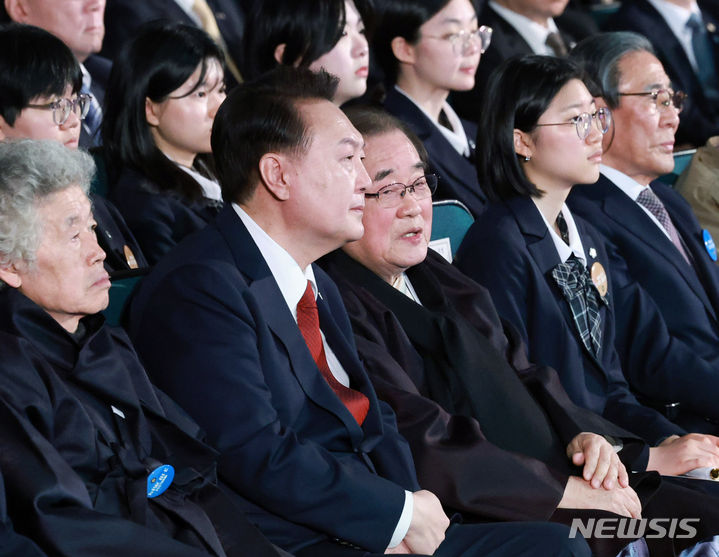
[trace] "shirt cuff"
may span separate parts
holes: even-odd
[[[413,496],[411,492],[405,490],[405,503],[402,512],[387,549],[393,548],[400,544],[406,535],[411,523],[413,515]]]

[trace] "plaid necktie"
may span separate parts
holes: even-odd
[[[310,281],[308,280],[306,290],[297,305],[297,323],[308,347],[322,375],[361,426],[369,410],[369,401],[363,393],[343,385],[335,378],[330,369],[327,361],[319,325],[318,309]]]
[[[607,300],[601,296],[594,286],[588,271],[582,262],[575,255],[571,255],[568,260],[555,266],[551,273],[569,305],[575,325],[586,348],[597,357],[599,357],[602,337],[601,320],[599,313],[599,300],[607,305]]]
[[[638,195],[637,202],[643,206],[652,213],[669,235],[670,239],[686,261],[691,264],[689,259],[680,240],[678,233],[666,209],[661,201],[651,189],[650,187],[647,187]]]

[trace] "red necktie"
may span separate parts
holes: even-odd
[[[359,424],[362,424],[368,412],[369,406],[369,399],[360,392],[342,385],[333,375],[327,363],[319,325],[318,309],[310,281],[308,281],[306,290],[297,305],[297,323],[309,349],[322,375]]]

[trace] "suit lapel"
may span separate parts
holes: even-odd
[[[600,181],[592,187],[601,187],[605,190],[600,197],[604,213],[610,218],[654,252],[656,257],[664,261],[678,272],[705,306],[712,316],[716,314],[695,271],[689,266],[669,238],[658,229],[656,225],[634,201],[604,176],[600,176]],[[687,245],[693,242],[684,240]],[[692,254],[696,260],[696,255],[692,250]]]
[[[228,245],[239,270],[246,278],[250,291],[255,299],[261,302],[263,310],[262,314],[268,326],[285,349],[291,367],[302,389],[310,400],[336,415],[346,426],[355,442],[362,435],[362,431],[354,418],[322,376],[314,360],[275,280],[260,251],[232,206],[228,205],[220,214],[215,222]],[[324,325],[329,322],[327,311],[318,298],[318,309],[323,332],[330,343],[328,332],[334,339],[334,327],[328,326],[326,331]],[[347,358],[341,360],[344,368]],[[336,342],[331,344],[335,351]]]

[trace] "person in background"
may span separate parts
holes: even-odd
[[[687,94],[676,136],[677,147],[682,148],[703,146],[710,136],[719,135],[719,15],[716,11],[716,2],[689,0],[628,0],[622,2],[619,10],[610,17],[603,28],[608,31],[633,31],[645,36],[653,46],[653,53],[661,63],[673,87]]]
[[[474,88],[468,91],[451,93],[450,101],[460,116],[474,122],[478,122],[484,93],[489,76],[501,62],[513,56],[536,54],[564,56],[568,53],[578,40],[598,32],[598,28],[589,15],[571,6],[568,0],[549,1],[545,0],[492,0],[483,4],[478,16],[479,23],[493,28],[492,44],[483,57],[475,78]]]
[[[104,156],[107,168],[110,198],[120,210],[152,266],[185,236],[203,227],[215,217],[222,205],[220,186],[214,177],[210,138],[214,117],[225,96],[223,53],[202,29],[183,24],[159,21],[147,24],[125,45],[112,70],[103,127]]]
[[[366,92],[369,69],[369,50],[363,17],[368,15],[368,4],[363,0],[299,0],[289,3],[284,0],[268,0],[259,3],[253,11],[249,24],[245,40],[247,55],[245,73],[248,78],[256,77],[280,64],[309,68],[314,71],[323,69],[340,80],[333,101],[339,105],[361,96]]]
[[[105,0],[75,0],[58,4],[57,0],[4,0],[4,7],[11,21],[37,26],[53,34],[65,43],[79,62],[82,75],[81,94],[90,95],[87,111],[81,125],[80,147],[89,148],[98,145],[100,138],[99,131],[102,119],[102,105],[112,62],[98,54],[102,46],[105,32],[104,22]]]
[[[86,118],[90,108],[88,98],[81,92],[82,74],[76,58],[67,46],[59,39],[43,29],[28,25],[10,23],[0,26],[0,140],[24,138],[35,139],[51,139],[73,149],[77,149],[81,133],[81,122]],[[96,194],[91,194],[99,242],[106,254],[105,266],[113,275],[137,272],[147,267],[147,262],[137,242],[120,214],[111,202]]]
[[[486,202],[486,196],[480,186],[473,164],[477,129],[475,124],[460,119],[446,100],[451,91],[471,90],[475,83],[475,75],[482,53],[489,47],[492,34],[491,28],[479,25],[476,12],[470,0],[386,0],[377,9],[377,22],[372,35],[372,48],[384,76],[387,89],[384,108],[407,124],[422,141],[428,153],[430,170],[438,175],[437,199],[456,199],[464,203],[475,217],[480,214]]]

